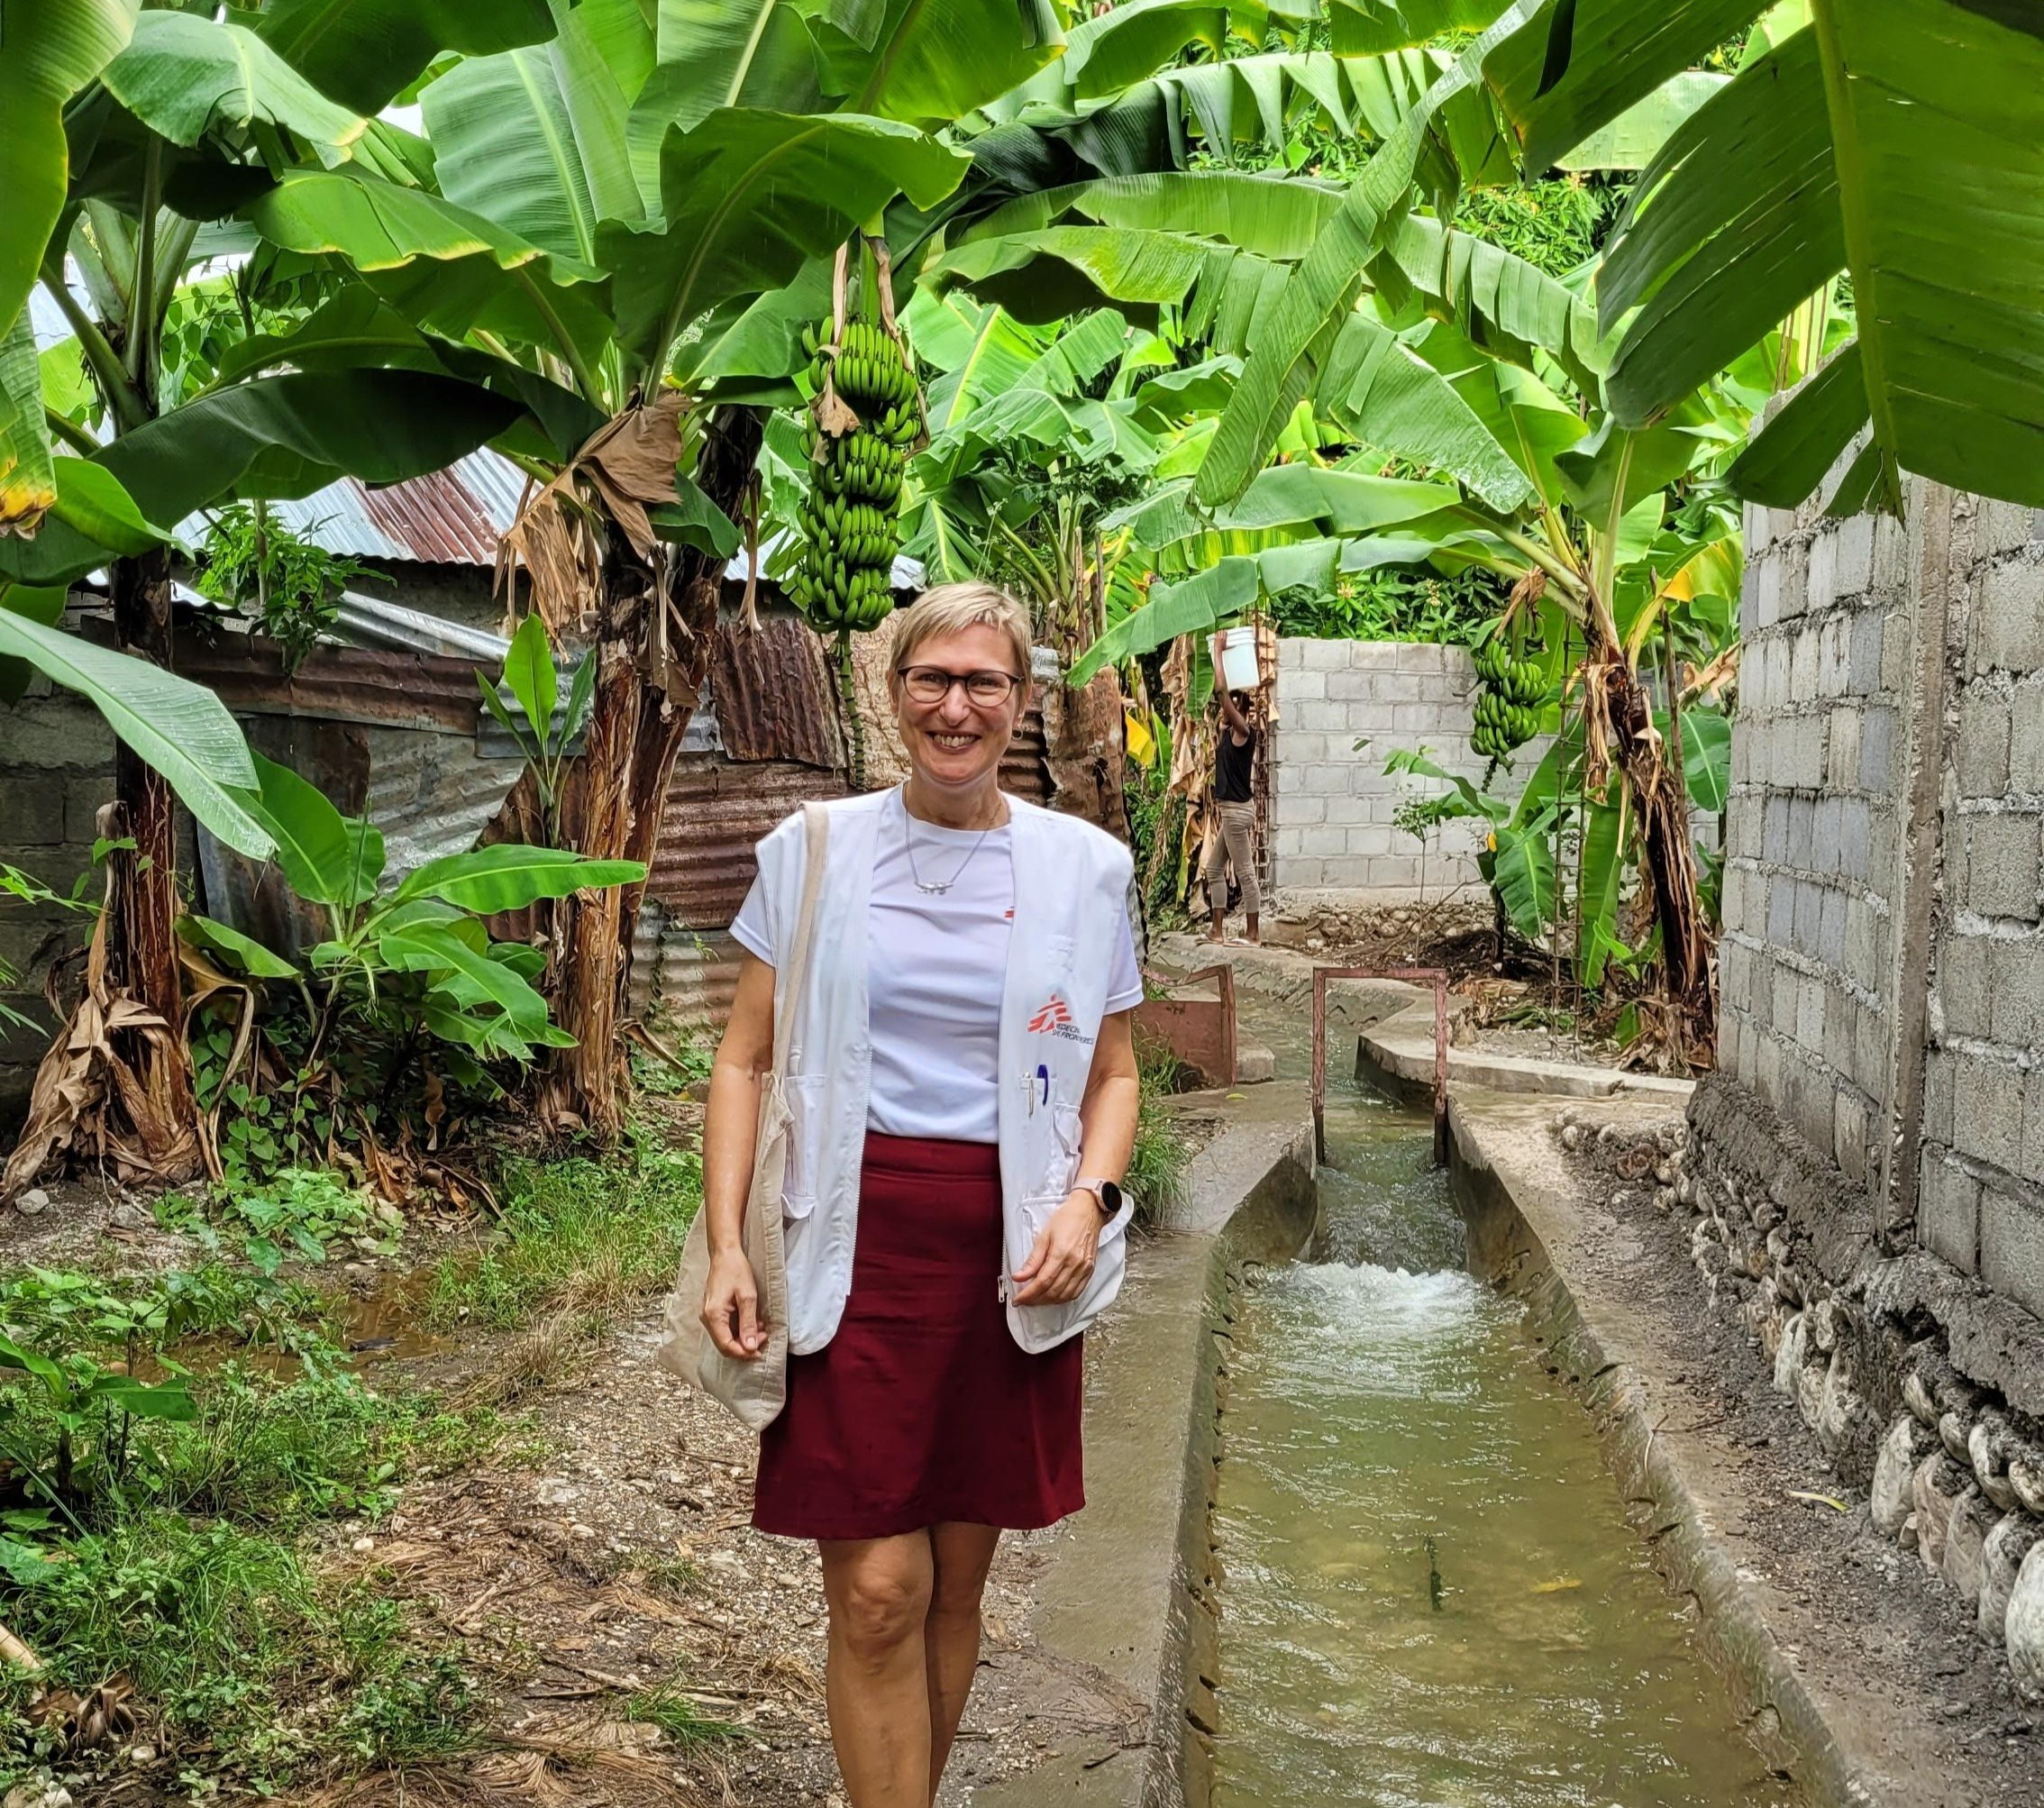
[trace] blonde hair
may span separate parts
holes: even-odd
[[[1026,688],[1031,676],[1030,625],[1027,610],[1003,589],[982,580],[967,580],[939,585],[924,591],[907,610],[893,650],[896,672],[913,661],[914,655],[926,642],[978,626],[990,626],[1006,636],[1014,654],[1017,674]]]

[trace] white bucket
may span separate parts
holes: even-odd
[[[1229,690],[1255,690],[1262,682],[1257,656],[1255,629],[1252,626],[1239,626],[1223,631],[1217,636],[1219,653],[1218,668],[1222,684]]]

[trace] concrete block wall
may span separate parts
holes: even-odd
[[[1902,885],[1907,688],[1913,644],[1909,534],[1894,520],[1865,516],[1830,522],[1811,504],[1800,512],[1748,509],[1738,710],[1731,748],[1720,966],[1720,1067],[1758,1090],[1811,1145],[1862,1184],[1875,1172],[1892,1087],[1895,1011],[1888,994]]]
[[[2003,503],[1950,498],[1938,832],[1941,856],[1935,895],[1924,1081],[1918,1228],[1924,1243],[1955,1267],[2044,1316],[2044,515]]]
[[[1282,894],[1331,890],[1370,891],[1390,898],[1432,897],[1482,882],[1475,865],[1476,835],[1466,821],[1443,825],[1421,841],[1394,825],[1395,813],[1409,798],[1445,787],[1384,772],[1385,760],[1396,749],[1425,747],[1442,767],[1481,781],[1487,762],[1469,749],[1474,670],[1466,649],[1428,644],[1286,638],[1278,643],[1272,834],[1274,883]]]
[[[27,695],[12,708],[0,708],[0,858],[65,897],[90,867],[97,809],[113,799],[114,736],[94,708],[37,677]],[[32,1026],[0,1018],[0,1110],[13,1109],[27,1098],[32,1077],[54,1028],[41,992],[51,959],[84,941],[91,927],[88,918],[50,905],[32,906],[0,893],[0,957],[21,976],[0,1000]]]

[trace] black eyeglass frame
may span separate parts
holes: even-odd
[[[1027,680],[1012,672],[985,669],[965,673],[951,673],[933,665],[897,667],[897,674],[908,694],[920,704],[940,704],[947,699],[954,687],[963,687],[969,701],[981,707],[996,708],[1005,704]],[[1005,686],[999,697],[974,697],[972,688],[975,681],[998,678]],[[916,696],[913,683],[917,674],[944,680],[943,689],[929,696]]]

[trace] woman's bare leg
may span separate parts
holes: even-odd
[[[875,1539],[819,1542],[829,1621],[826,1697],[833,1742],[852,1808],[927,1808],[932,1764],[931,1685],[926,1673],[926,1645],[935,1574],[931,1535],[921,1532]]]
[[[930,1529],[935,1574],[925,1639],[930,1746],[927,1801],[933,1803],[974,1677],[981,1639],[981,1595],[1000,1534],[997,1528],[951,1521]]]

